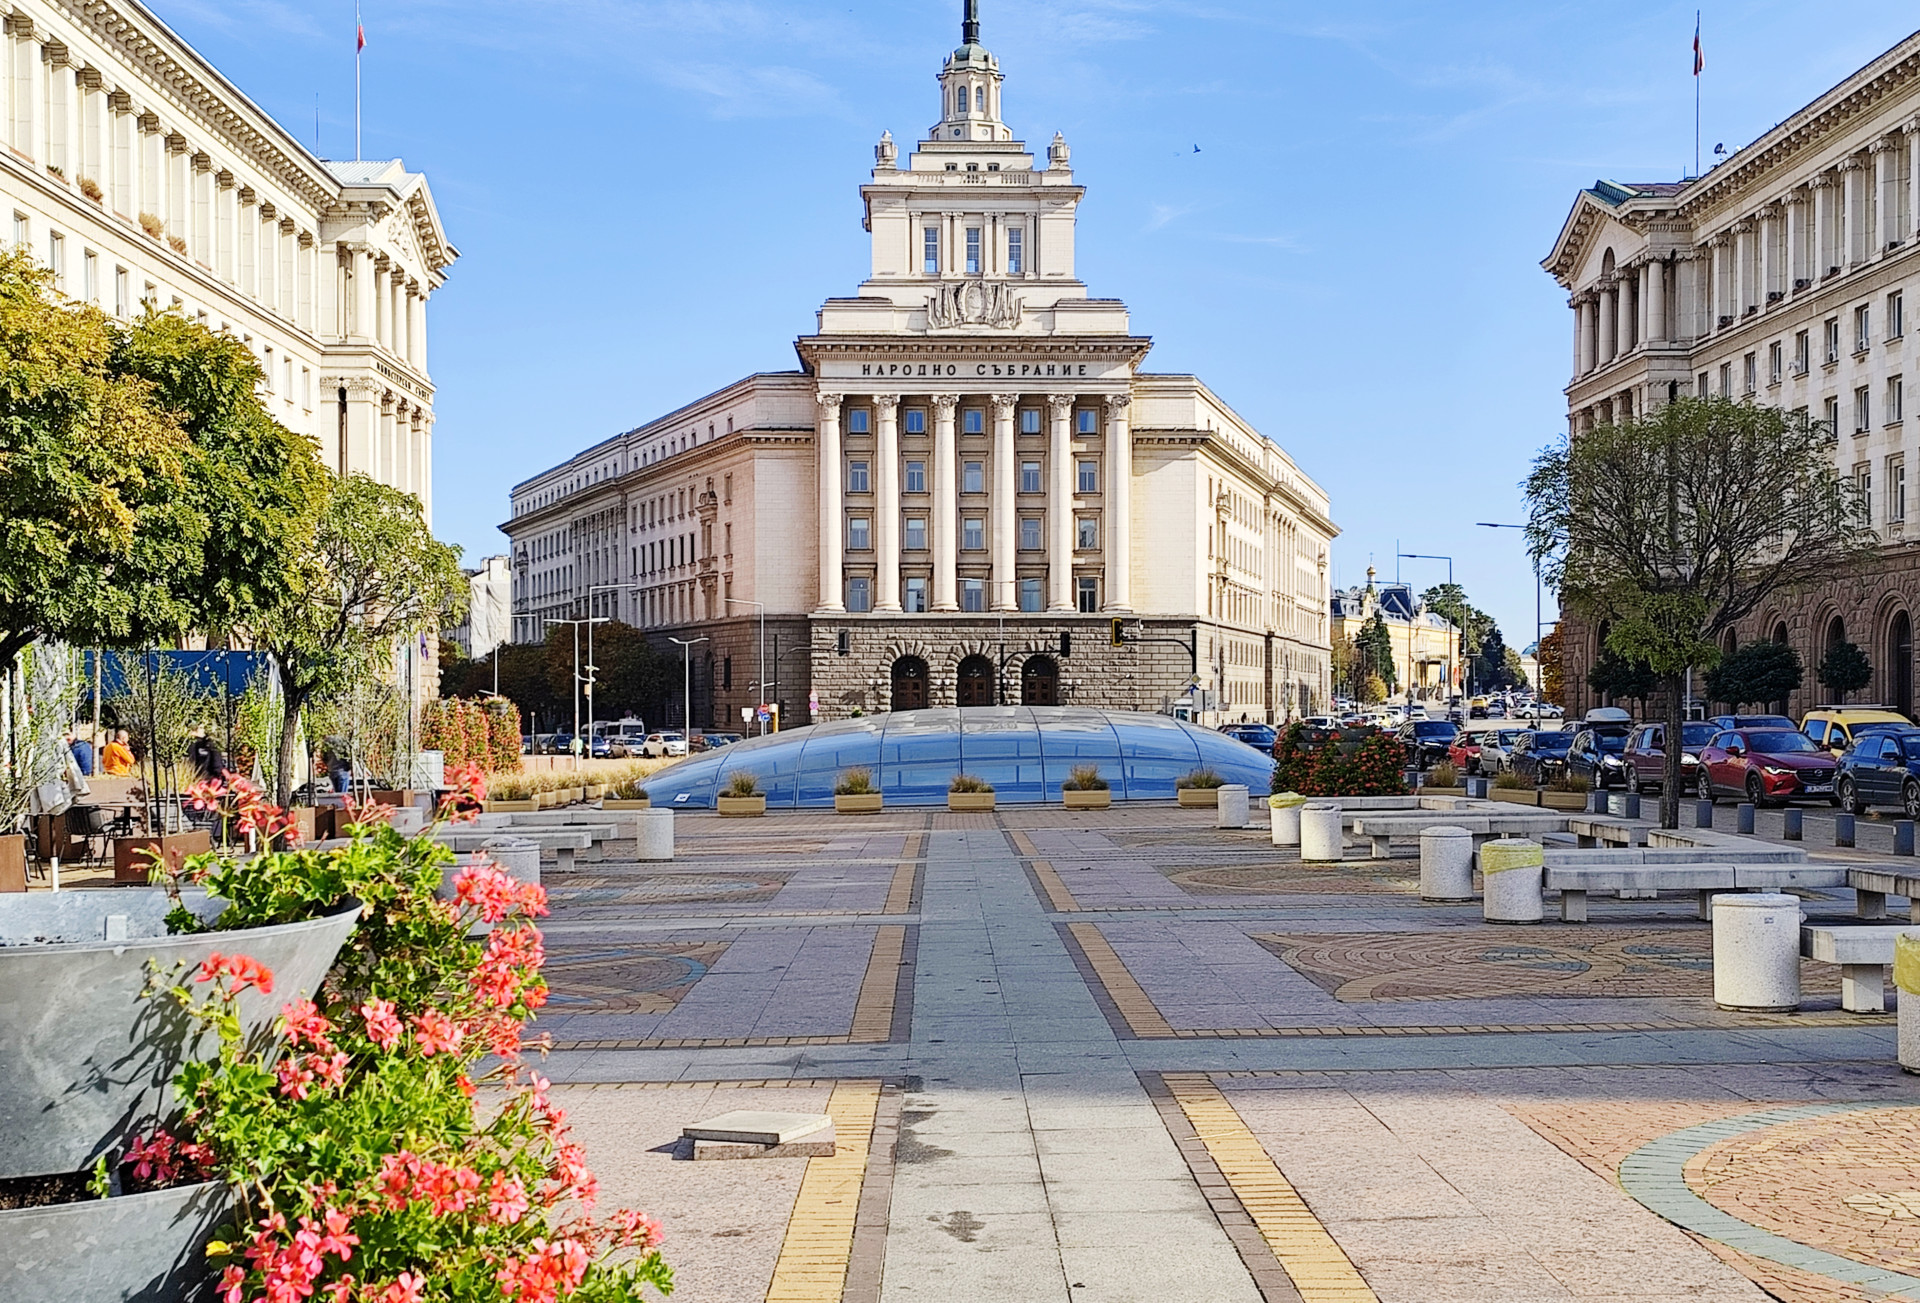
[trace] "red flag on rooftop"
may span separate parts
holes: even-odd
[[[1700,75],[1704,68],[1704,60],[1701,43],[1699,14],[1696,14],[1696,31],[1693,43],[1694,62],[1693,73],[1696,77]]]
[[[363,51],[366,45],[366,41],[363,24],[356,24],[357,37],[357,42],[356,53]]]

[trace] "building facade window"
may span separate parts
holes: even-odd
[[[1007,273],[1014,276],[1024,275],[1024,231],[1018,227],[1011,227],[1008,231],[1008,258]]]
[[[1094,613],[1099,610],[1098,578],[1088,576],[1076,577],[1075,585],[1077,609],[1082,613]]]
[[[926,431],[926,413],[924,409],[916,408],[907,408],[904,414],[904,432],[911,435],[924,435]]]
[[[1869,431],[1871,422],[1869,389],[1865,386],[1860,386],[1854,390],[1854,433],[1859,434]]]
[[[979,435],[984,433],[985,425],[985,414],[983,409],[977,408],[968,408],[962,412],[962,433],[970,435]]]
[[[976,494],[984,492],[984,463],[979,461],[968,461],[962,463],[962,493]]]
[[[1794,344],[1794,370],[1796,375],[1804,376],[1810,368],[1810,337],[1808,331],[1803,330],[1796,333]]]
[[[1837,436],[1840,426],[1840,401],[1837,397],[1829,396],[1824,400],[1823,409],[1823,422],[1826,433],[1830,436]]]
[[[1099,545],[1099,532],[1097,518],[1081,517],[1076,520],[1076,549],[1084,551],[1098,550]]]
[[[1886,334],[1888,339],[1896,339],[1904,337],[1904,303],[1903,292],[1897,290],[1888,294],[1886,302]]]
[[[1098,493],[1098,463],[1088,460],[1078,462],[1077,492],[1083,494]]]
[[[863,435],[870,432],[870,420],[868,408],[855,408],[848,411],[847,416],[846,429],[848,434]]]
[[[1035,408],[1025,408],[1020,410],[1020,432],[1024,435],[1036,435],[1042,433],[1041,411]]]
[[[848,462],[848,492],[865,494],[870,491],[870,463],[865,460],[856,460]]]
[[[131,308],[130,273],[123,267],[115,267],[115,298],[114,309],[115,315],[123,318],[129,315]]]
[[[1040,463],[1033,461],[1021,462],[1019,484],[1019,493],[1036,494],[1042,491]]]
[[[1019,610],[1026,613],[1035,613],[1043,610],[1042,580],[1035,578],[1024,578],[1019,580],[1018,589],[1018,600]]]
[[[926,578],[911,577],[904,580],[903,601],[903,610],[908,613],[926,613],[928,609],[928,582]]]
[[[1757,391],[1757,357],[1755,353],[1749,352],[1743,357],[1743,393],[1750,395]]]
[[[1093,435],[1098,433],[1098,413],[1092,409],[1078,409],[1076,416],[1077,430],[1081,435]]]
[[[866,613],[872,610],[871,581],[867,576],[855,576],[848,579],[846,605],[849,613]]]
[[[968,275],[981,275],[983,270],[982,257],[982,228],[966,228],[966,249],[965,268]]]
[[[1903,377],[1895,375],[1886,381],[1885,410],[1885,424],[1896,424],[1903,421],[1904,394]]]
[[[1854,310],[1854,352],[1866,352],[1870,346],[1870,308],[1866,305],[1861,305]]]
[[[1718,382],[1719,396],[1723,398],[1732,398],[1732,381],[1733,365],[1730,361],[1722,364],[1719,369]]]
[[[905,522],[904,543],[905,551],[925,551],[927,547],[927,520],[922,517],[908,517]]]
[[[869,518],[864,517],[853,517],[848,519],[848,549],[854,551],[864,551],[871,550],[871,531]]]
[[[1904,455],[1895,455],[1888,458],[1886,464],[1886,517],[1889,522],[1903,522],[1905,515],[1905,492],[1906,482]]]
[[[970,551],[985,550],[983,518],[962,518],[962,549]]]
[[[980,579],[963,579],[961,583],[961,608],[963,612],[975,613],[984,612],[986,608],[985,598],[986,582]]]
[[[1840,320],[1836,317],[1827,319],[1824,323],[1824,361],[1830,364],[1838,362],[1840,354]]]
[[[923,273],[927,275],[938,275],[940,271],[940,234],[938,226],[926,226],[923,232]]]
[[[59,232],[51,232],[49,236],[48,266],[53,275],[54,284],[58,288],[65,288],[65,277],[64,238]]]
[[[1769,346],[1768,377],[1768,384],[1775,385],[1781,383],[1783,376],[1784,354],[1784,347],[1781,342],[1776,341]]]
[[[1854,485],[1861,507],[1867,518],[1866,523],[1872,525],[1873,508],[1871,463],[1864,462],[1854,465]]]
[[[29,244],[30,236],[29,220],[25,214],[15,211],[13,215],[13,241],[16,247],[24,248]]]
[[[1037,551],[1042,548],[1042,522],[1037,518],[1028,517],[1020,519],[1019,526],[1018,546],[1020,550]]]
[[[910,460],[906,463],[905,484],[904,492],[918,494],[927,492],[926,462],[918,460]]]

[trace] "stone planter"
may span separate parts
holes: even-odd
[[[1182,808],[1198,809],[1203,808],[1217,808],[1218,800],[1218,788],[1191,788],[1183,787],[1177,789],[1178,805]]]
[[[1511,789],[1494,787],[1490,789],[1489,796],[1491,800],[1533,807],[1541,806],[1540,790],[1531,788]]]
[[[875,814],[880,813],[883,807],[883,794],[878,792],[853,794],[836,794],[834,798],[834,808],[838,814],[858,815]]]
[[[1111,808],[1111,789],[1076,790],[1064,788],[1062,794],[1064,807],[1070,810],[1105,810]]]
[[[114,878],[115,882],[145,884],[149,881],[154,862],[151,852],[158,850],[168,868],[177,870],[186,857],[210,851],[212,847],[211,834],[207,829],[158,836],[138,836],[116,839],[113,844]]]
[[[630,811],[651,810],[650,798],[643,796],[637,799],[619,798],[605,798],[602,803],[602,809],[606,811]]]
[[[530,797],[525,799],[509,800],[489,800],[484,803],[484,813],[502,813],[533,812],[540,808],[537,798]]]
[[[1417,795],[1426,796],[1458,796],[1463,797],[1467,795],[1467,789],[1463,786],[1449,786],[1445,787],[1429,785],[1423,785],[1417,789]]]
[[[205,1299],[211,1294],[204,1247],[229,1213],[229,1194],[223,1183],[206,1182],[153,1192],[50,1206],[0,1211],[0,1298],[65,1303],[93,1303],[97,1301]]]
[[[84,890],[0,897],[0,1178],[75,1172],[91,1167],[95,1158],[173,1114],[169,1083],[184,1060],[215,1053],[215,1039],[199,1033],[170,1001],[139,999],[150,960],[166,973],[182,963],[193,968],[214,953],[248,955],[274,972],[273,994],[247,991],[239,1004],[248,1038],[266,1037],[285,1002],[312,995],[359,917],[357,904],[316,920],[269,927],[169,937],[163,923],[171,903],[163,890]],[[213,918],[225,903],[189,895],[194,912]]]
[[[23,893],[27,891],[25,837],[21,834],[0,836],[0,893]]]
[[[767,802],[764,794],[745,797],[721,795],[716,798],[716,807],[721,817],[758,817],[766,814]]]
[[[1587,803],[1587,794],[1575,792],[1562,792],[1542,789],[1539,793],[1539,801],[1541,806],[1548,809],[1573,812],[1585,811]]]
[[[947,798],[948,809],[952,812],[993,812],[995,808],[995,792],[953,792],[949,791]]]
[[[582,798],[587,801],[596,801],[603,798],[605,791],[604,784],[585,784],[582,789]]]

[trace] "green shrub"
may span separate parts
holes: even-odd
[[[1176,779],[1176,787],[1182,789],[1217,789],[1225,785],[1225,779],[1215,771],[1202,767]]]
[[[1549,789],[1560,792],[1585,793],[1591,791],[1591,782],[1587,778],[1568,774],[1564,774],[1551,781],[1548,785]]]
[[[1064,791],[1092,791],[1109,790],[1110,783],[1100,775],[1098,765],[1089,765],[1073,766],[1067,779],[1062,785]]]
[[[1505,770],[1496,774],[1492,781],[1492,787],[1503,790],[1523,790],[1533,786],[1530,782],[1518,773],[1510,770]]]
[[[864,767],[851,767],[841,773],[835,787],[835,795],[867,795],[874,792],[871,770]]]
[[[757,775],[749,771],[735,770],[729,774],[724,795],[735,798],[750,798],[761,794],[758,784]]]
[[[1427,785],[1437,787],[1454,787],[1459,785],[1460,775],[1454,764],[1449,761],[1439,761],[1432,766],[1427,775]]]
[[[950,793],[991,793],[995,790],[992,785],[978,777],[962,773],[955,776],[950,783],[949,788]]]

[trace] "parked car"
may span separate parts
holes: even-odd
[[[1220,731],[1226,735],[1262,751],[1270,752],[1277,738],[1277,732],[1273,726],[1262,723],[1239,723],[1224,725]]]
[[[1848,751],[1839,758],[1835,794],[1835,803],[1848,813],[1859,813],[1874,805],[1899,805],[1908,818],[1920,820],[1920,729],[1910,728],[1899,730],[1879,730],[1863,733]]]
[[[1309,744],[1317,745],[1337,736],[1341,725],[1337,717],[1327,715],[1306,716],[1302,721],[1305,726],[1305,739]]]
[[[1409,764],[1423,770],[1435,763],[1448,758],[1449,751],[1459,734],[1457,727],[1447,721],[1416,719],[1402,726],[1397,735],[1405,747]]]
[[[1878,705],[1820,707],[1806,713],[1802,720],[1801,731],[1832,754],[1838,756],[1852,747],[1863,733],[1903,729],[1914,726],[1904,715]]]
[[[1567,752],[1566,767],[1569,777],[1586,779],[1594,789],[1605,790],[1617,785],[1625,788],[1629,781],[1624,752],[1628,734],[1625,730],[1583,728],[1575,733]]]
[[[1529,730],[1521,733],[1510,752],[1508,764],[1510,770],[1538,786],[1564,776],[1567,771],[1567,755],[1574,735],[1562,730]]]
[[[1780,728],[1751,728],[1721,731],[1700,751],[1701,767],[1695,786],[1700,799],[1711,800],[1728,793],[1757,805],[1811,798],[1835,800],[1836,763],[1825,750],[1801,732]]]
[[[742,741],[744,736],[737,733],[721,732],[707,732],[703,738],[705,750],[713,750]]]
[[[1662,789],[1666,777],[1665,723],[1648,723],[1635,728],[1629,735],[1623,754],[1629,771],[1627,776],[1633,791],[1644,794]],[[1699,750],[1724,730],[1708,722],[1695,721],[1683,724],[1681,791],[1692,791],[1698,787]]]
[[[549,736],[546,753],[554,755],[570,755],[572,751],[573,735],[569,732],[555,732]]]
[[[1798,727],[1789,717],[1769,714],[1751,715],[1730,714],[1711,716],[1705,721],[1715,727],[1716,732],[1741,729],[1783,729],[1794,730]]]
[[[688,755],[688,743],[684,734],[677,732],[658,732],[647,735],[643,748],[644,755],[651,758],[662,758]]]
[[[587,753],[591,758],[602,759],[624,758],[624,750],[616,747],[612,740],[603,735],[595,735],[590,740]]]
[[[535,754],[537,745],[535,735],[527,734],[521,736],[521,755]]]
[[[1478,775],[1483,735],[1462,731],[1448,750],[1448,759],[1461,774]]]
[[[1492,776],[1509,770],[1512,750],[1523,733],[1521,729],[1501,729],[1481,734],[1480,750],[1477,761],[1479,774]]]

